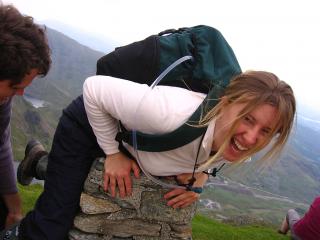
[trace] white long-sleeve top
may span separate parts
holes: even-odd
[[[114,139],[119,130],[118,121],[119,119],[127,130],[136,130],[144,133],[153,134],[161,134],[171,132],[186,122],[202,102],[206,95],[201,93],[190,91],[182,88],[166,86],[157,86],[152,89],[147,85],[108,76],[94,76],[86,79],[83,88],[84,103],[89,122],[97,138],[98,143],[107,156],[119,152],[118,147],[118,142]],[[192,173],[194,166],[201,136],[193,141],[181,147],[169,151],[159,152],[151,152],[139,151],[139,160],[147,171],[156,176],[163,176],[176,175],[182,173]],[[208,127],[200,147],[198,159],[198,164],[206,161],[210,155],[215,124],[212,120]],[[133,156],[137,157],[136,151],[128,143],[123,144]]]

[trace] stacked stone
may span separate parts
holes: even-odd
[[[188,240],[192,239],[192,234],[191,221],[195,213],[196,208],[195,204],[183,209],[174,209],[166,205],[166,202],[163,197],[168,190],[154,183],[142,175],[138,180],[133,177],[132,195],[124,198],[117,197],[113,198],[107,193],[104,192],[102,187],[103,167],[103,163],[101,159],[95,162],[92,167],[84,186],[84,191],[82,194],[80,203],[81,211],[76,217],[74,221],[74,227],[69,234],[69,239],[74,240],[119,240],[123,239],[130,240]]]

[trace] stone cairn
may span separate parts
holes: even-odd
[[[104,192],[102,187],[103,165],[103,161],[100,159],[94,163],[86,180],[80,202],[81,212],[75,217],[73,229],[69,233],[69,239],[72,240],[167,240],[192,240],[192,232],[191,221],[195,213],[196,207],[196,203],[184,209],[174,209],[166,205],[166,202],[163,197],[168,190],[152,182],[143,175],[138,179],[132,178],[133,185],[131,196],[123,198],[118,197],[112,198],[109,194]],[[174,183],[168,180],[164,180],[168,183]]]

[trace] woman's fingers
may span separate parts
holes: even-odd
[[[131,160],[132,166],[131,165],[132,169],[133,172],[135,177],[138,178],[140,177],[140,169],[138,165],[135,161]]]
[[[187,191],[184,189],[175,189],[171,191],[164,195],[164,198],[169,201],[167,201],[167,205],[172,207],[175,208],[183,208],[188,206],[195,202],[199,197],[200,195],[196,193],[191,191]]]
[[[177,189],[172,189],[174,190],[170,191],[164,195],[165,200],[166,199],[169,199],[173,197],[181,194],[186,192],[186,191],[185,189],[175,188]]]
[[[132,184],[131,177],[129,176],[122,177],[120,176],[111,176],[107,174],[105,174],[104,177],[103,188],[105,192],[110,192],[112,197],[115,197],[116,195],[116,190],[118,187],[120,197],[124,197],[129,196],[132,194]]]
[[[108,191],[109,177],[107,174],[104,174],[103,189],[106,193]]]
[[[124,182],[124,179],[121,177],[117,177],[117,181],[120,197],[122,198],[126,196],[126,190]]]
[[[116,178],[111,176],[110,179],[110,184],[109,188],[110,186],[111,196],[114,197],[116,196]]]
[[[173,207],[173,208],[177,208],[179,206],[179,202],[183,199],[182,194],[186,192],[186,190],[185,189],[181,189],[177,188],[179,189],[174,189],[166,194],[165,193],[164,197],[167,201],[167,205]]]
[[[124,177],[124,182],[127,196],[130,196],[132,193],[132,182],[131,177],[132,176],[128,175]]]
[[[140,170],[138,165],[132,160],[128,158],[120,152],[118,153],[112,154],[108,156],[105,161],[104,168],[105,170],[103,187],[105,191],[109,191],[112,197],[116,197],[116,188],[118,188],[119,193],[120,197],[131,196],[132,190],[131,170],[138,179],[140,175]]]

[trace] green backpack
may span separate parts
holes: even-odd
[[[146,134],[139,132],[128,131],[122,127],[122,131],[117,134],[117,141],[124,141],[132,145],[136,142],[136,148],[143,151],[158,152],[171,150],[182,146],[194,140],[204,134],[208,127],[193,127],[204,115],[218,103],[218,98],[222,96],[224,90],[229,83],[232,77],[241,73],[241,69],[233,51],[221,33],[214,28],[207,26],[202,25],[188,28],[181,28],[177,30],[167,30],[162,32],[157,35],[153,35],[141,41],[135,42],[125,46],[117,48],[112,52],[99,59],[97,63],[97,75],[106,75],[121,78],[140,83],[144,83],[151,85],[159,75],[165,71],[171,64],[185,56],[191,56],[193,60],[186,60],[174,68],[167,74],[163,78],[158,84],[178,87],[187,88],[193,91],[201,92],[208,95],[199,107],[192,115],[187,122],[172,132],[166,134],[156,135]]]

